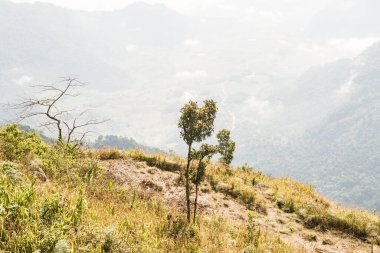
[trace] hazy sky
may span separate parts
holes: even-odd
[[[317,0],[319,1],[311,0],[260,0],[196,0],[147,0],[143,1],[133,0],[57,0],[42,0],[38,1],[34,0],[11,0],[15,2],[46,2],[53,3],[57,5],[69,8],[85,10],[111,10],[123,8],[127,5],[135,2],[162,3],[184,14],[197,14],[204,13],[209,14],[222,13],[225,15],[238,15],[243,11],[249,11],[253,8],[260,8],[263,15],[281,15],[280,11],[285,11],[288,9],[297,10],[298,7],[302,7],[303,13],[308,13],[307,9],[316,11],[326,5],[326,3],[338,2],[340,0]]]
[[[211,94],[230,105],[240,105],[233,110],[221,110],[231,122],[227,127],[232,128],[236,125],[248,126],[252,129],[271,129],[267,126],[274,126],[289,132],[284,126],[299,126],[308,121],[302,111],[292,110],[281,102],[284,91],[298,85],[295,80],[310,67],[321,65],[344,58],[354,58],[376,41],[380,36],[378,25],[380,19],[376,11],[380,6],[380,1],[374,0],[201,0],[39,0],[68,8],[84,10],[109,10],[120,9],[135,2],[162,3],[187,17],[167,12],[158,22],[152,17],[146,17],[139,23],[123,23],[116,14],[109,28],[112,35],[119,34],[118,28],[128,25],[131,31],[134,25],[144,30],[144,35],[133,41],[133,33],[125,37],[118,37],[109,45],[118,51],[116,59],[107,52],[98,56],[128,73],[134,87],[126,92],[136,108],[132,110],[130,104],[119,110],[127,113],[128,117],[121,119],[115,115],[112,132],[133,137],[148,144],[166,147],[174,140],[178,140],[175,123],[177,114],[167,114],[166,109],[177,112],[180,105],[189,99],[200,100]],[[157,44],[157,39],[162,39],[156,31],[163,28],[158,24],[166,18],[165,25],[175,22],[184,18],[189,26],[179,26],[178,30],[163,29],[166,38],[175,41],[175,46],[169,46],[170,50]],[[107,98],[101,106],[110,110],[104,113],[108,115],[122,105],[126,95],[121,96],[119,100],[114,98],[120,92],[110,90],[110,95],[101,90],[97,96]],[[23,83],[33,79],[33,73],[23,73],[13,79]],[[80,26],[88,27],[85,19],[76,20]],[[145,16],[135,10],[128,15]],[[149,120],[141,120],[139,115],[149,115]],[[34,0],[12,0],[16,2],[37,2]],[[86,78],[85,67],[79,75]],[[153,108],[146,108],[147,99]],[[319,114],[315,113],[310,116],[321,118]],[[63,74],[54,72],[55,77]],[[247,119],[255,119],[248,124]],[[322,111],[316,106],[316,112]]]
[[[71,0],[43,0],[39,2],[48,2],[56,4],[62,6],[76,9],[89,10],[110,10],[119,9],[131,3],[136,2],[140,2],[135,0]],[[199,11],[204,10],[213,5],[226,5],[230,2],[230,6],[234,6],[237,1],[229,1],[219,0],[220,1],[212,0],[147,0],[143,2],[152,3],[164,3],[170,7],[179,11],[184,12]],[[12,0],[15,2],[37,2],[39,1],[33,0]]]

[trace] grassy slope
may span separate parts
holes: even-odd
[[[161,196],[139,187],[120,185],[107,174],[97,161],[107,159],[123,159],[127,157],[146,162],[150,166],[155,166],[163,170],[174,171],[180,169],[183,163],[182,158],[147,155],[136,151],[127,153],[114,150],[82,151],[76,152],[65,147],[45,145],[36,135],[21,132],[16,128],[11,126],[0,130],[0,204],[0,251],[9,252],[90,252],[265,252],[302,252],[302,249],[297,249],[281,241],[278,236],[258,229],[253,220],[248,218],[246,224],[237,224],[225,218],[216,216],[201,216],[195,225],[186,224],[183,214],[177,210],[168,207]],[[296,214],[304,226],[320,230],[334,230],[357,237],[363,240],[374,241],[379,234],[379,221],[377,217],[361,211],[344,209],[335,205],[318,194],[310,187],[286,178],[278,179],[267,177],[261,173],[246,167],[233,169],[211,164],[207,167],[207,180],[213,189],[237,200],[251,210],[249,213],[265,215],[267,208],[265,200],[258,192],[258,186],[263,185],[271,190],[271,200],[283,211]],[[42,169],[49,180],[45,182],[39,173]]]

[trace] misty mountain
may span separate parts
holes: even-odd
[[[120,57],[126,56],[126,45],[137,43],[147,45],[152,43],[164,47],[169,47],[183,40],[186,29],[185,18],[162,5],[150,5],[142,3],[137,3],[115,12],[91,12],[73,11],[42,3],[30,4],[16,4],[1,0],[0,5],[0,33],[2,38],[0,42],[0,50],[1,58],[0,62],[2,77],[7,76],[11,79],[15,76],[35,76],[38,80],[52,81],[63,75],[77,75],[98,89],[125,89],[132,84],[127,69],[119,64]],[[124,55],[119,53],[125,51]]]
[[[111,135],[104,136],[100,135],[94,142],[90,143],[90,147],[98,149],[101,148],[117,148],[121,150],[129,150],[136,149],[141,150],[148,154],[165,154],[165,151],[161,150],[157,148],[142,145],[136,142],[133,138],[129,138]]]
[[[327,6],[318,12],[312,19],[307,29],[307,33],[314,38],[345,38],[368,37],[378,37],[380,33],[380,28],[375,24],[379,24],[380,18],[378,12],[380,5],[379,1],[373,0],[352,0],[348,1],[342,0],[333,1]]]
[[[295,102],[311,113],[310,118],[316,115],[321,119],[301,135],[280,145],[259,139],[249,150],[258,154],[250,158],[256,161],[256,165],[275,175],[288,175],[310,183],[336,201],[350,205],[365,207],[369,209],[379,208],[380,188],[378,183],[380,179],[380,153],[379,149],[380,137],[380,42],[352,60],[343,60],[320,67],[312,68],[299,78],[297,90],[290,96],[300,98]],[[324,113],[318,113],[318,109]]]

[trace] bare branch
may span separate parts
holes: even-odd
[[[78,130],[84,128],[94,125],[97,125],[105,122],[108,120],[99,120],[91,119],[83,122],[82,118],[84,118],[88,110],[85,110],[73,117],[74,110],[70,109],[62,110],[59,105],[64,97],[76,97],[80,94],[71,92],[76,88],[84,86],[86,84],[78,81],[76,77],[63,77],[60,82],[65,84],[60,86],[43,84],[31,86],[38,89],[38,96],[35,96],[21,100],[19,103],[9,105],[10,109],[18,110],[20,113],[19,117],[20,121],[30,118],[37,117],[45,117],[47,121],[40,125],[50,129],[53,125],[56,129],[58,137],[58,141],[68,144],[73,140],[74,136],[79,135]],[[80,137],[78,141],[82,142],[85,137],[90,131],[85,131]]]

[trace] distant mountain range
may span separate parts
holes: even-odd
[[[111,135],[106,135],[108,136],[99,136],[95,141],[90,143],[89,146],[93,148],[117,148],[121,150],[129,150],[136,149],[144,151],[145,153],[152,154],[165,154],[166,152],[158,148],[151,147],[137,143],[133,138],[129,138]]]
[[[380,209],[380,136],[380,43],[377,43],[353,60],[342,60],[325,66],[312,69],[306,73],[299,79],[298,88],[289,98],[300,98],[295,103],[301,104],[311,115],[316,114],[320,115],[319,110],[325,112],[321,117],[321,121],[308,129],[305,133],[277,146],[265,139],[259,140],[247,149],[246,157],[240,159],[255,161],[257,166],[275,175],[288,175],[313,184],[318,190],[339,202],[349,205],[365,207],[369,209]]]
[[[30,4],[17,4],[4,0],[0,0],[0,33],[2,38],[0,42],[0,54],[1,80],[5,81],[7,77],[11,79],[21,76],[32,76],[49,81],[55,80],[62,75],[77,75],[99,89],[127,89],[132,82],[126,69],[119,61],[127,56],[126,46],[135,44],[147,46],[153,44],[163,47],[168,47],[183,40],[186,27],[184,18],[175,12],[161,5],[151,5],[143,3],[133,4],[124,9],[113,12],[90,12],[74,11],[57,7],[49,4],[40,3]],[[23,85],[23,79],[18,81]]]
[[[93,141],[86,143],[86,147],[99,149],[104,148],[117,148],[121,150],[125,150],[125,151],[137,149],[137,150],[141,150],[148,154],[165,154],[168,153],[158,148],[152,147],[145,145],[140,144],[132,138],[123,137],[111,135],[104,136],[100,135]],[[19,128],[24,131],[30,133],[37,132],[40,136],[43,141],[49,144],[53,144],[55,141],[55,139],[48,136],[41,132],[26,125],[19,125]]]

